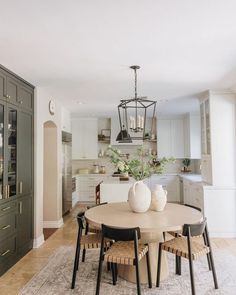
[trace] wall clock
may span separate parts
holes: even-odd
[[[55,102],[52,100],[50,100],[49,103],[49,111],[51,115],[54,115],[55,113]]]

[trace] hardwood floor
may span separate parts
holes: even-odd
[[[57,229],[53,228],[44,228],[43,231],[45,241],[53,234],[55,233]]]
[[[75,243],[77,230],[77,224],[75,218],[77,212],[81,210],[81,207],[76,207],[73,211],[64,218],[64,226],[51,235],[41,247],[37,249],[32,250],[7,272],[0,278],[0,286],[1,294],[13,295],[18,294],[20,289],[37,273],[47,264],[48,258],[59,246],[66,245],[72,245]],[[227,239],[215,238],[211,239],[213,248],[223,249],[230,252],[236,256],[236,239]]]

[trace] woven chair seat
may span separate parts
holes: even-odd
[[[89,226],[89,230],[88,231],[89,233],[93,233],[97,234],[101,233],[101,229],[96,228],[91,226]]]
[[[188,251],[187,239],[184,237],[178,237],[163,243],[162,244],[162,249],[166,251],[170,252],[178,256],[181,256],[185,258],[189,258]],[[206,255],[210,251],[208,247],[203,244],[196,242],[192,239],[191,241],[192,257],[193,260],[197,259],[200,256]]]
[[[113,263],[129,265],[135,265],[135,257],[134,246],[134,242],[127,242],[119,241],[112,244],[112,245],[106,252],[104,255],[104,261]],[[138,249],[138,260],[140,261],[145,255],[148,251],[148,246],[147,246],[143,244],[139,244]]]
[[[83,235],[81,238],[81,239],[80,246],[81,244],[81,249],[96,249],[101,247],[101,234],[90,234],[86,235]],[[105,239],[104,244],[104,246],[108,248],[109,247],[111,246],[112,242],[111,240]]]

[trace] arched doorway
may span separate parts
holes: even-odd
[[[51,121],[44,122],[44,145],[43,168],[43,228],[57,228],[61,226],[61,207],[59,195],[60,194],[58,181],[59,177],[59,171],[58,152],[57,127],[55,123]]]

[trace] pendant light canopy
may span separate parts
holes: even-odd
[[[134,140],[139,140],[150,139],[151,134],[152,134],[155,117],[156,107],[157,102],[147,99],[147,97],[138,97],[137,92],[137,70],[140,69],[140,66],[136,65],[129,67],[134,70],[135,78],[135,94],[134,98],[128,99],[123,99],[118,106],[118,111],[120,127],[120,131],[116,139],[119,142],[130,143]],[[147,119],[149,116],[151,119],[151,125],[147,131]]]

